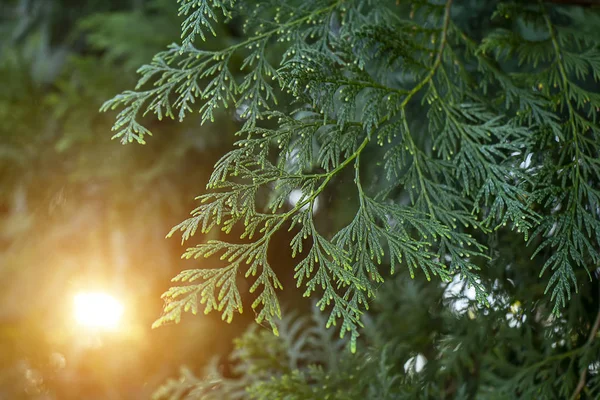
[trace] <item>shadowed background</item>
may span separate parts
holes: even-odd
[[[198,262],[179,260],[183,249],[177,239],[164,240],[171,227],[185,218],[194,206],[194,197],[201,193],[216,160],[230,148],[237,125],[234,110],[225,111],[219,123],[201,127],[198,116],[189,116],[184,123],[169,121],[151,125],[156,135],[144,146],[124,146],[110,138],[114,114],[99,114],[99,105],[119,92],[136,84],[135,68],[150,61],[153,55],[178,39],[180,23],[175,0],[87,1],[53,0],[4,1],[0,3],[0,399],[34,398],[39,399],[146,399],[166,377],[174,375],[182,364],[198,370],[208,359],[230,348],[232,337],[240,332],[253,315],[243,315],[228,326],[216,315],[185,318],[185,323],[152,331],[149,326],[162,313],[161,295],[177,272]],[[118,332],[98,333],[83,331],[73,319],[73,296],[80,291],[111,292],[126,308]],[[218,40],[226,42],[235,35],[235,28],[220,30]]]

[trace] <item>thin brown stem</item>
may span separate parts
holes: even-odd
[[[543,0],[544,2],[570,6],[589,6],[587,7],[596,6],[596,7],[600,6],[600,0]]]
[[[577,399],[579,395],[585,386],[588,369],[588,367],[586,364],[581,371],[578,383],[573,393],[569,399],[573,400]],[[600,304],[599,309],[597,314],[596,319],[591,329],[587,340],[583,348],[589,347],[593,343],[600,328]]]

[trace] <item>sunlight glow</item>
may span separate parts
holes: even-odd
[[[84,293],[79,293],[74,296],[74,308],[75,318],[78,323],[85,327],[100,330],[113,330],[117,328],[121,319],[124,309],[123,305],[116,299],[112,296],[108,294],[100,292],[86,292]]]

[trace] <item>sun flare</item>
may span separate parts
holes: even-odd
[[[83,327],[101,330],[112,330],[117,329],[124,311],[124,306],[115,298],[107,293],[97,292],[85,292],[74,295],[74,312],[76,321]]]

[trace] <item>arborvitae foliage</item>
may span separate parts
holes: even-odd
[[[241,277],[249,280],[257,322],[268,322],[276,334],[281,313],[278,293],[283,287],[267,251],[277,231],[292,231],[291,253],[297,260],[293,274],[298,286],[326,315],[325,326],[337,325],[342,337],[350,333],[349,346],[355,350],[366,310],[390,275],[407,270],[411,278],[425,277],[435,289],[460,279],[471,289],[484,314],[471,318],[477,323],[490,322],[480,332],[496,335],[509,327],[496,318],[514,304],[526,304],[530,331],[514,350],[507,343],[490,345],[494,361],[466,358],[458,372],[445,370],[444,357],[457,357],[465,324],[457,324],[445,346],[441,337],[431,339],[439,370],[415,384],[419,387],[435,386],[424,397],[476,394],[490,398],[554,397],[553,383],[543,386],[541,381],[557,379],[564,370],[586,369],[599,323],[590,318],[580,294],[571,306],[573,292],[589,293],[600,258],[599,128],[598,124],[600,65],[600,21],[595,10],[540,1],[504,3],[418,0],[395,2],[365,0],[241,1],[180,0],[180,13],[185,16],[181,42],[156,55],[151,63],[140,68],[139,86],[105,103],[102,110],[121,108],[114,129],[121,142],[144,142],[150,133],[141,117],[146,114],[183,120],[191,112],[200,112],[204,123],[227,117],[222,111],[228,108],[244,121],[236,147],[220,159],[192,216],[172,229],[171,235],[181,230],[184,242],[196,233],[222,229],[231,240],[209,240],[186,250],[185,258],[221,257],[222,267],[184,271],[173,280],[182,284],[165,292],[165,313],[154,326],[180,320],[183,311],[219,311],[227,322],[243,309],[244,298],[238,287]],[[331,193],[341,193],[350,186],[354,192],[340,218],[327,226],[320,223],[317,209]],[[243,37],[225,48],[215,48],[211,41],[218,22],[243,23]],[[559,397],[582,392],[587,372],[565,379]],[[278,384],[319,381],[300,367]],[[519,254],[518,280],[510,278],[506,249]],[[488,368],[492,377],[477,377],[474,389],[458,377]],[[388,372],[385,349],[364,363],[380,362],[381,374]],[[259,393],[280,391],[264,381]],[[545,356],[564,345],[568,355]],[[447,389],[434,376],[449,374]],[[545,296],[533,289],[540,282],[545,288]],[[569,339],[569,328],[579,332]],[[442,300],[435,305],[448,310]],[[365,386],[356,393],[369,394]]]
[[[154,400],[231,399],[342,399],[346,400],[363,399],[559,399],[578,398],[577,384],[585,377],[581,388],[582,398],[596,399],[600,394],[600,377],[598,371],[600,348],[597,342],[588,341],[589,325],[573,328],[567,318],[551,319],[550,314],[531,309],[532,301],[540,301],[540,293],[522,297],[524,304],[508,301],[514,287],[501,288],[499,283],[491,290],[494,300],[490,308],[477,308],[473,297],[462,292],[458,280],[447,286],[407,279],[406,273],[385,284],[373,305],[374,318],[365,319],[364,335],[358,341],[365,344],[355,355],[341,349],[345,342],[324,328],[322,314],[316,308],[310,319],[287,314],[278,322],[279,338],[253,325],[235,344],[235,349],[226,363],[208,365],[201,380],[190,370],[184,369],[179,379],[167,382],[155,392]],[[521,278],[529,285],[536,278],[522,274]],[[569,319],[582,310],[573,311]],[[223,365],[228,366],[231,371],[225,372]]]
[[[154,399],[191,398],[216,399],[242,399],[247,397],[247,390],[263,391],[262,386],[286,375],[306,374],[323,374],[328,371],[337,370],[345,361],[338,356],[346,343],[331,330],[325,328],[325,320],[321,311],[314,307],[311,316],[300,316],[291,311],[276,322],[280,334],[276,337],[268,330],[262,329],[257,325],[253,325],[243,336],[235,341],[235,348],[229,357],[233,378],[225,376],[216,361],[207,366],[206,377],[202,380],[195,378],[193,373],[186,368],[182,368],[182,379],[169,381],[155,392]],[[304,392],[316,397],[316,391],[307,385]],[[300,392],[295,394],[303,397]]]

